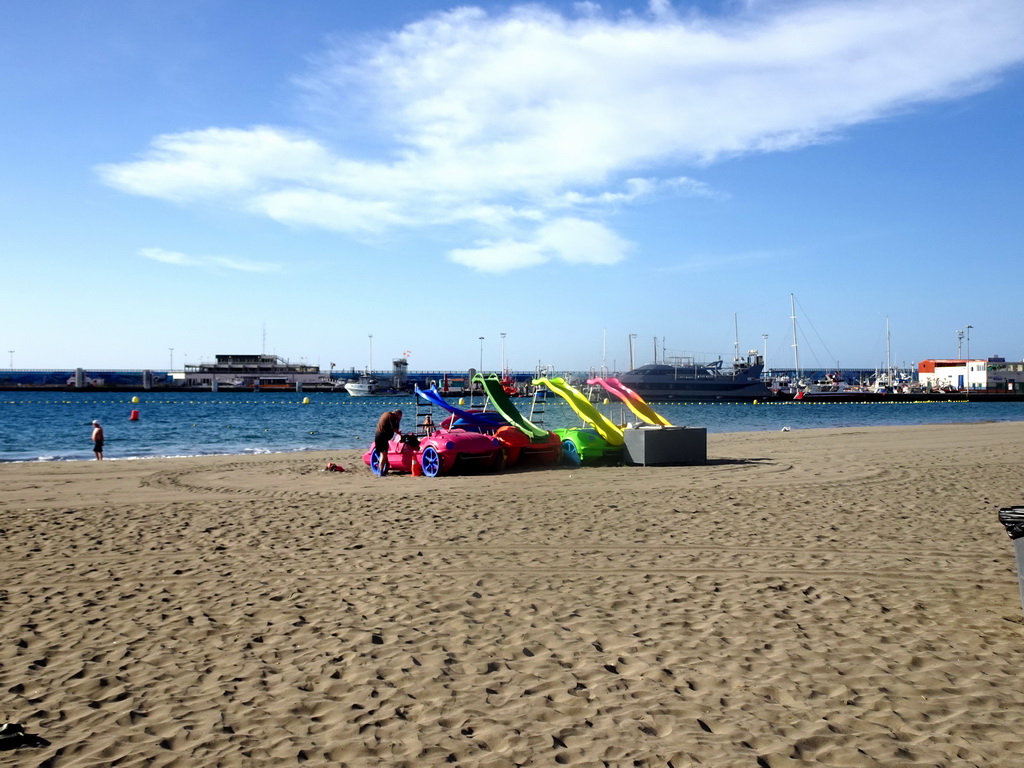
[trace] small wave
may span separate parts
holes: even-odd
[[[17,458],[0,458],[0,463],[25,463],[48,462],[71,461],[78,460],[79,457],[64,456],[56,455],[46,455],[42,456]]]

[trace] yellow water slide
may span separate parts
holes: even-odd
[[[623,445],[624,441],[623,430],[608,419],[578,390],[567,383],[561,377],[533,379],[533,384],[546,386],[553,392],[561,396],[580,417],[594,428],[610,445],[617,446]]]

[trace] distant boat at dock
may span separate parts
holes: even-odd
[[[358,397],[367,396],[371,396],[377,393],[378,384],[376,379],[364,373],[357,379],[350,380],[344,384],[344,388],[350,396]]]
[[[633,369],[618,377],[622,384],[630,388],[647,401],[680,400],[744,400],[767,399],[773,394],[762,378],[764,363],[762,355],[752,351],[745,359],[736,358],[731,369],[723,369],[723,360],[718,360],[708,363],[698,363],[691,359],[678,359],[660,363],[647,364]]]

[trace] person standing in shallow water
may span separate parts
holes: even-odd
[[[91,438],[94,444],[94,451],[97,460],[103,460],[104,432],[98,420],[93,420],[92,423],[93,429]]]
[[[388,446],[391,439],[399,431],[400,421],[403,415],[401,410],[387,411],[382,414],[378,422],[375,433],[374,446],[378,456],[378,475],[382,477],[388,473],[389,469]]]

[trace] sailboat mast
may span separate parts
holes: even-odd
[[[797,330],[795,311],[795,296],[791,292],[791,316],[793,331],[793,344],[794,354],[795,372],[798,380],[800,377],[800,368],[798,351]]]
[[[886,316],[886,331],[887,353],[887,372],[889,379],[889,384],[891,385],[893,381],[893,373],[891,361],[891,342],[889,322],[889,318]]]
[[[739,353],[740,349],[738,334],[738,318],[737,313],[734,313],[734,361],[739,361],[740,357]]]

